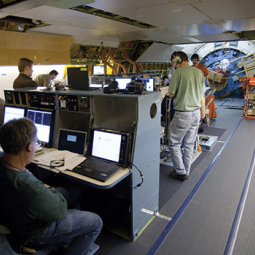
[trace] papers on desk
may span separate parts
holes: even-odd
[[[50,152],[38,157],[36,157],[35,162],[36,160],[38,164],[43,165],[50,167],[50,163],[51,163],[53,157],[57,157],[60,154],[64,154],[65,162],[64,166],[56,167],[53,168],[61,172],[62,172],[66,170],[71,170],[85,160],[86,158],[78,154],[70,152],[71,151],[62,150],[64,151],[57,150],[53,150],[55,151]]]

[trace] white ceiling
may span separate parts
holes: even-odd
[[[2,9],[0,9],[0,17],[11,15],[39,20],[41,20],[51,25],[46,27],[38,28],[27,31],[30,33],[36,32],[56,34],[70,36],[74,38],[74,43],[89,45],[101,45],[113,47],[117,47],[121,41],[142,40],[148,40],[170,44],[193,43],[220,41],[238,40],[239,38],[234,32],[255,30],[255,0],[152,0],[96,0],[92,1],[72,0],[28,0]],[[62,1],[69,2],[73,4],[82,2],[87,4],[88,6],[123,16],[155,26],[157,28],[146,29],[91,15],[79,12],[69,9],[63,9],[50,6],[55,3]]]

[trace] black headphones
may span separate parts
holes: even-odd
[[[116,81],[111,81],[108,85],[108,87],[105,87],[103,90],[103,92],[108,94],[115,93],[119,92],[118,86],[118,82]]]
[[[108,94],[115,93],[119,92],[119,89],[114,89],[110,87],[105,87],[103,90],[103,92]]]
[[[142,80],[138,79],[134,81],[133,81],[128,84],[126,89],[128,93],[133,94],[143,94],[141,93],[145,90],[145,86]]]
[[[176,57],[175,55],[174,62],[177,64],[181,64],[183,61],[181,57],[177,55]]]
[[[175,51],[171,56],[171,61],[172,59],[174,63],[175,62],[176,64],[180,64],[184,61],[183,60],[178,54],[178,51]]]

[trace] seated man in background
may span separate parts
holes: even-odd
[[[56,70],[51,70],[49,74],[40,74],[35,77],[34,80],[37,84],[39,86],[49,87],[53,84],[51,84],[56,77],[57,77],[58,73]]]
[[[169,84],[169,80],[168,76],[163,76],[162,81],[162,86],[168,86]]]
[[[18,77],[14,80],[13,84],[13,88],[15,89],[28,87],[33,88],[37,88],[37,86],[36,82],[32,80],[31,76],[33,72],[33,61],[29,59],[25,58],[20,58],[18,64],[18,68],[20,73]]]
[[[1,206],[0,217],[0,224],[7,226],[10,230],[12,239],[21,246],[21,249],[24,245],[30,248],[39,249],[51,244],[55,244],[67,248],[61,254],[71,255],[76,254],[83,255],[87,254],[91,245],[100,233],[102,226],[102,221],[100,217],[94,213],[72,209],[67,209],[68,204],[66,198],[69,199],[68,192],[65,188],[53,188],[37,179],[34,175],[25,168],[33,159],[36,147],[37,137],[37,131],[35,125],[30,119],[23,118],[9,121],[0,128],[0,142],[4,152],[3,156],[0,159],[0,202]]]

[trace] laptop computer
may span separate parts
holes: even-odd
[[[59,150],[68,150],[68,151],[82,155],[86,154],[85,153],[86,144],[87,132],[73,130],[63,129],[59,129],[58,149]]]
[[[129,153],[131,141],[131,135],[127,133],[119,132],[110,130],[96,129],[91,129],[89,143],[87,152],[86,157],[88,158],[72,170],[72,171],[80,174],[86,176],[96,179],[103,182],[107,181],[111,176],[121,169],[127,167],[129,163]]]

